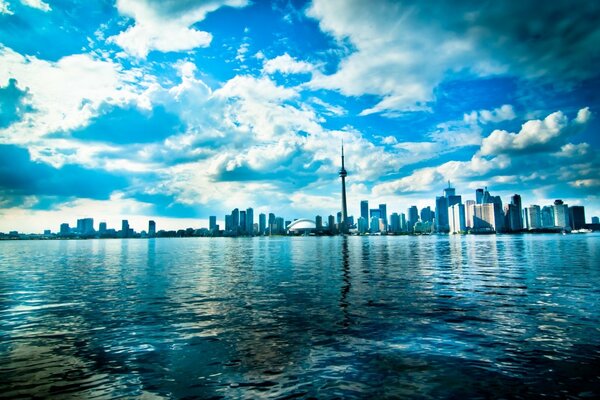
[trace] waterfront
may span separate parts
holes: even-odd
[[[309,237],[54,241],[0,242],[0,397],[166,398],[347,397],[551,397],[600,397],[600,313],[600,234],[552,235]]]

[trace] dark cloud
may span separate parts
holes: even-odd
[[[147,143],[161,141],[172,135],[182,131],[183,125],[179,118],[174,114],[167,112],[162,106],[158,106],[151,111],[146,111],[133,107],[125,108],[115,107],[111,107],[93,119],[91,123],[86,127],[73,132],[71,136],[84,140],[90,140],[108,142],[118,144]]]
[[[21,90],[17,85],[17,81],[14,79],[9,79],[7,86],[3,87],[0,87],[0,128],[5,128],[9,126],[13,123],[19,121],[26,112],[34,111],[33,109],[26,101],[29,95],[28,90]]]
[[[128,186],[128,180],[123,176],[117,175],[102,171],[88,169],[74,165],[66,165],[61,168],[55,168],[49,165],[31,161],[28,150],[12,145],[0,145],[0,192],[11,195],[27,195],[60,196],[67,197],[71,196],[95,199],[108,199],[113,191],[123,189]]]

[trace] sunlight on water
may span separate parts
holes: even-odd
[[[0,242],[0,397],[156,398],[355,397],[527,397],[543,395],[552,398],[600,396],[600,314],[600,238],[599,234],[438,237],[347,237],[246,238]]]

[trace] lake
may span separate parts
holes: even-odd
[[[0,241],[0,398],[227,398],[463,398],[600,397],[600,234],[595,234],[545,235],[314,237],[199,238],[45,241]]]

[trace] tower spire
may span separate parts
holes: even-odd
[[[347,175],[347,171],[345,170],[344,159],[344,155],[343,140],[342,138],[341,153],[341,159],[342,165],[339,174],[342,180],[342,217],[340,225],[340,233],[348,233],[347,214],[346,190],[345,185],[345,179]]]

